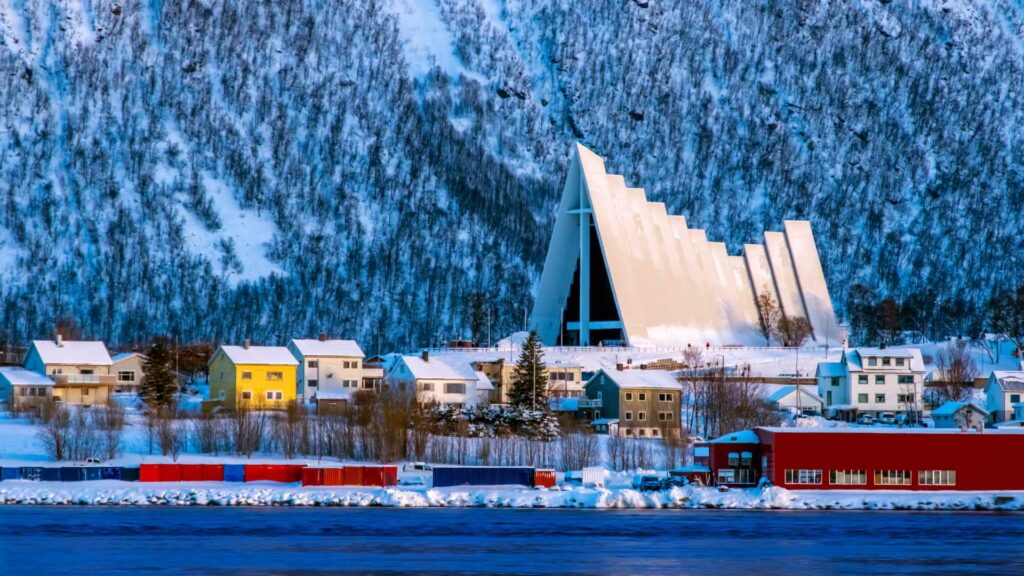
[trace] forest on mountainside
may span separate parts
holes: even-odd
[[[1014,0],[729,0],[678,2],[647,0],[305,0],[301,1],[26,0],[0,3],[0,277],[0,340],[15,344],[51,333],[57,321],[74,321],[85,334],[123,347],[166,333],[182,340],[277,342],[322,331],[361,340],[368,353],[469,337],[485,342],[521,328],[540,272],[572,143],[579,140],[607,158],[607,166],[736,252],[788,219],[811,219],[834,302],[845,320],[889,297],[905,309],[915,332],[938,336],[984,330],[991,296],[1024,283],[1024,134],[1024,7]]]

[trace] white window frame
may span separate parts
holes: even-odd
[[[819,469],[785,469],[785,480],[786,484],[795,485],[820,485],[822,478],[822,471]]]
[[[125,370],[123,371],[118,371],[118,382],[135,382],[135,370]],[[127,378],[125,378],[124,375],[131,375]]]
[[[912,479],[910,470],[874,470],[874,484],[877,486],[908,486],[912,485]]]
[[[922,486],[956,486],[956,470],[922,470],[918,472],[918,483]]]
[[[829,470],[829,484],[840,486],[862,486],[867,485],[867,470]]]

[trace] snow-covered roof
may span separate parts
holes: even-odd
[[[672,469],[672,472],[689,473],[707,473],[711,471],[707,466],[699,465],[687,465],[685,466],[679,467]]]
[[[235,365],[282,365],[295,366],[299,363],[286,347],[276,346],[251,346],[247,347],[226,345],[219,348]]]
[[[477,383],[476,387],[478,391],[483,390],[494,390],[493,384],[487,376],[483,372],[479,371],[475,371],[474,374],[476,375]]]
[[[994,427],[998,429],[1019,429],[1024,428],[1024,420],[1009,420],[999,423],[995,424]]]
[[[23,385],[32,386],[52,386],[54,383],[52,379],[42,374],[19,367],[0,367],[0,377],[7,381],[10,385],[15,386]]]
[[[354,357],[363,358],[364,354],[357,342],[353,340],[332,340],[306,339],[293,339],[291,342],[297,351],[304,357]]]
[[[863,357],[875,357],[910,358],[909,370],[916,373],[918,372],[923,373],[925,369],[922,355],[920,350],[916,348],[856,348],[845,351],[844,356],[847,370],[851,372],[858,372],[863,371]],[[878,368],[875,366],[869,366],[869,368]]]
[[[119,362],[125,360],[134,356],[142,356],[142,354],[138,352],[123,352],[113,355],[111,359],[113,363]]]
[[[945,434],[950,435],[955,434],[974,433],[973,428],[964,433],[958,429],[942,428],[903,428],[867,426],[861,427],[848,426],[846,427],[760,427],[759,429],[774,433],[792,433],[853,434],[931,434],[941,435]],[[1009,433],[1024,434],[1024,429],[1017,430],[987,430],[983,434],[1005,434]]]
[[[447,358],[431,357],[424,361],[421,356],[406,355],[401,357],[401,360],[415,379],[440,380],[460,380],[473,381],[477,380],[476,372],[472,368],[468,361],[460,361],[456,359]]]
[[[1006,392],[1011,391],[1024,391],[1024,371],[993,371],[992,376],[1000,387],[1002,391]]]
[[[958,402],[948,401],[931,411],[932,416],[952,416],[965,407],[970,405],[974,411],[979,412],[985,415],[989,415],[989,412],[977,402]]]
[[[564,369],[569,368],[573,369],[577,368],[582,369],[583,367],[581,363],[570,361],[555,360],[555,361],[547,363],[546,367],[548,371],[556,369]]]
[[[755,432],[751,430],[744,430],[723,435],[716,439],[708,441],[709,444],[723,444],[727,443],[746,444],[756,444],[760,442],[759,438]]]
[[[605,425],[618,424],[620,419],[615,418],[599,418],[592,421],[591,424],[596,425]]]
[[[793,385],[784,385],[766,398],[771,402],[778,402],[797,391],[797,386]],[[801,386],[800,389],[805,394],[820,402],[824,402],[822,398],[807,387]]]
[[[840,377],[846,375],[846,366],[841,362],[821,362],[817,364],[816,377]]]
[[[670,372],[661,370],[637,370],[633,369],[620,371],[602,369],[601,371],[620,388],[627,389],[646,388],[682,390],[682,385]]]
[[[84,365],[107,366],[111,365],[112,361],[105,345],[102,341],[63,341],[59,347],[54,340],[35,340],[32,344],[45,365]]]

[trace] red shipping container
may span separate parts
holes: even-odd
[[[157,464],[159,475],[159,482],[178,482],[182,480],[181,473],[181,466],[177,464]]]
[[[156,464],[140,464],[139,469],[139,482],[160,482],[160,465]]]
[[[180,481],[223,481],[224,476],[223,465],[197,464],[184,464],[179,465],[180,471]]]
[[[381,466],[384,473],[384,486],[396,486],[398,483],[398,466]]]
[[[556,474],[555,470],[549,469],[536,469],[534,475],[534,487],[544,487],[548,488],[556,486]]]
[[[302,486],[320,486],[324,485],[324,477],[325,469],[319,468],[313,468],[307,467],[302,470]]]
[[[360,466],[345,466],[343,474],[343,485],[352,486],[359,486],[363,485],[364,468]]]
[[[363,468],[363,480],[362,485],[367,486],[385,487],[397,485],[397,466],[367,466]]]
[[[344,468],[326,468],[322,470],[322,477],[323,485],[328,486],[339,486],[344,485]]]
[[[302,481],[302,471],[306,465],[263,465],[247,464],[245,467],[245,482],[260,481],[270,481],[286,483],[298,483]]]

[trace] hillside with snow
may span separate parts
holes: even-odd
[[[422,345],[456,337],[509,333],[519,328],[532,301],[572,141],[580,140],[608,159],[608,166],[735,252],[787,218],[811,219],[836,307],[842,312],[852,284],[921,305],[920,323],[944,333],[975,329],[991,290],[1024,282],[1024,174],[1020,152],[1024,117],[1024,10],[1016,0],[825,1],[465,0],[166,2],[159,0],[0,0],[0,208],[0,340],[18,342],[50,331],[57,318],[74,318],[88,335],[122,344],[169,332],[184,340],[212,338],[274,342],[323,330],[360,339],[368,351]]]

